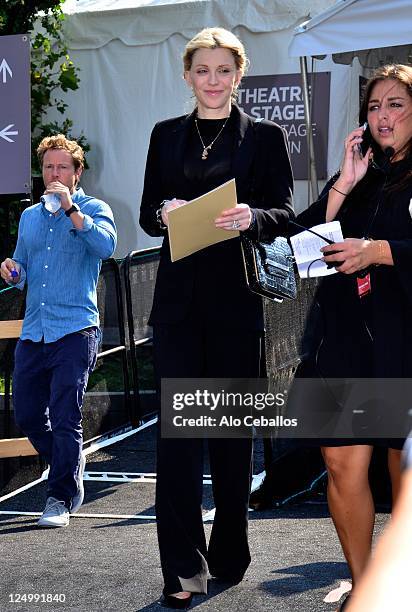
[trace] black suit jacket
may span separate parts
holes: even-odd
[[[140,225],[150,236],[164,236],[150,323],[176,323],[182,321],[190,314],[214,321],[218,325],[254,330],[263,328],[262,306],[260,297],[251,293],[246,286],[240,243],[240,239],[232,239],[210,247],[176,262],[171,262],[167,230],[162,230],[156,219],[156,211],[164,199],[178,198],[190,200],[204,193],[204,186],[191,183],[185,178],[183,169],[186,142],[194,120],[192,114],[157,123],[152,132],[148,153],[140,213]],[[229,178],[235,178],[238,202],[248,203],[256,212],[256,224],[248,233],[261,240],[270,241],[277,235],[286,234],[289,216],[293,215],[292,195],[293,181],[285,133],[278,125],[268,121],[257,123],[234,105],[235,145]]]

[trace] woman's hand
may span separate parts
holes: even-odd
[[[172,210],[177,208],[187,203],[187,202],[188,201],[174,198],[171,200],[166,200],[161,209],[161,217],[164,225],[168,227],[168,213]]]
[[[224,210],[219,217],[215,219],[215,227],[227,230],[238,230],[243,231],[249,228],[252,220],[252,213],[248,204],[238,203],[236,207]]]
[[[337,271],[347,274],[351,274],[364,269],[374,263],[374,249],[372,248],[373,242],[368,240],[353,238],[347,238],[344,242],[332,244],[322,248],[321,251],[324,255],[323,259],[326,263],[335,267]]]
[[[361,153],[360,148],[363,138],[364,131],[362,126],[352,131],[347,137],[344,142],[344,156],[340,175],[335,184],[336,188],[347,195],[364,176],[367,170],[372,151],[370,146],[364,156]]]

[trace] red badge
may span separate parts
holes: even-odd
[[[359,297],[362,298],[370,293],[371,293],[371,288],[370,273],[368,273],[365,277],[361,278],[357,277],[357,281],[358,293]]]

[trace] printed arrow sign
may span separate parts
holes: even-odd
[[[24,34],[0,36],[0,178],[0,195],[30,193],[31,185],[30,161],[31,155],[30,102],[30,41],[28,35]],[[0,0],[0,6],[4,4],[3,0]]]
[[[0,65],[0,73],[2,73],[2,78],[3,84],[7,82],[7,73],[9,74],[12,79],[13,75],[12,71],[5,58],[4,57]]]
[[[0,138],[2,138],[9,142],[14,142],[14,140],[8,137],[14,135],[18,135],[18,131],[7,131],[11,129],[10,128],[14,127],[14,124],[11,124],[1,130],[0,133]]]

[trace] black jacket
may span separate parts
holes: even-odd
[[[140,225],[150,236],[164,236],[150,323],[176,323],[182,321],[195,309],[201,309],[195,316],[204,316],[220,325],[250,329],[263,329],[263,323],[261,299],[249,291],[245,281],[240,243],[240,239],[232,239],[210,247],[176,262],[171,262],[167,230],[162,230],[156,219],[156,211],[164,199],[178,198],[190,200],[204,193],[204,186],[188,182],[183,173],[183,163],[186,143],[194,120],[192,114],[157,123],[153,130],[148,153],[140,215]],[[257,123],[234,105],[235,145],[229,178],[235,178],[238,202],[248,203],[256,211],[256,226],[250,233],[261,240],[270,241],[276,236],[287,232],[288,219],[293,213],[292,196],[293,180],[285,134],[279,126],[269,121]]]
[[[370,267],[371,294],[361,300],[358,296],[356,274],[350,275],[339,273],[322,279],[317,294],[317,305],[307,323],[309,332],[316,327],[315,320],[319,320],[320,336],[312,338],[311,357],[316,354],[318,368],[324,377],[412,377],[412,284],[411,279],[412,257],[412,179],[405,180],[405,170],[412,168],[412,157],[392,164],[386,171],[370,166],[366,175],[350,194],[336,217],[341,223],[344,237],[381,239],[389,242],[395,266],[380,265]],[[325,222],[327,202],[327,193],[336,176],[326,187],[319,201],[298,216],[298,222],[307,227]]]

